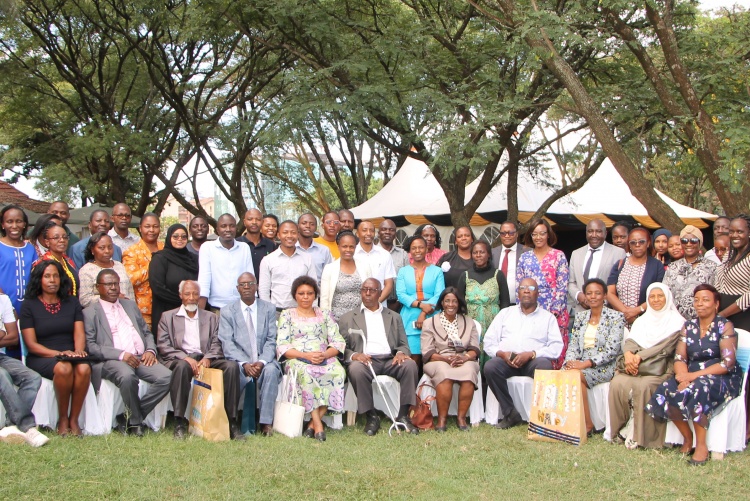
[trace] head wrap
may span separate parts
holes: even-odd
[[[656,244],[655,243],[656,240],[659,236],[664,235],[669,239],[672,235],[670,231],[666,229],[662,228],[655,230],[652,236],[652,244]]]
[[[701,231],[696,227],[692,225],[687,225],[681,230],[680,235],[680,239],[689,235],[696,237],[700,240],[700,245],[703,246],[703,235]]]
[[[677,331],[681,329],[685,322],[685,320],[679,312],[674,304],[672,294],[668,286],[659,282],[649,285],[646,296],[647,298],[653,289],[658,288],[664,293],[666,301],[664,306],[659,310],[653,309],[647,300],[647,311],[634,322],[629,334],[628,338],[634,341],[640,346],[645,349],[651,348]]]

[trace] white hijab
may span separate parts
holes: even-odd
[[[648,286],[646,298],[654,288],[658,288],[664,293],[666,300],[664,307],[660,310],[653,309],[647,300],[647,308],[644,314],[634,321],[628,338],[634,341],[644,349],[650,348],[657,344],[671,335],[675,332],[680,330],[684,324],[685,320],[674,305],[672,294],[668,286],[660,282],[656,282]]]

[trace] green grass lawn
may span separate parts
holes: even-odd
[[[272,437],[250,437],[244,442],[209,443],[194,437],[180,443],[172,439],[171,428],[139,439],[116,434],[82,439],[52,437],[50,443],[41,449],[0,444],[1,499],[154,499],[177,498],[208,499],[410,499],[520,499],[537,500],[578,498],[585,499],[739,499],[746,495],[750,452],[728,454],[723,461],[712,461],[705,467],[690,467],[676,449],[631,451],[604,441],[599,434],[581,447],[527,440],[524,426],[501,432],[485,424],[466,433],[458,431],[451,420],[447,434],[432,432],[390,437],[383,428],[375,438],[363,435],[361,425],[341,431],[329,431],[327,443],[304,438],[292,439],[276,434]]]

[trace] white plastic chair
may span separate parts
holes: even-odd
[[[377,379],[382,386],[389,404],[393,410],[400,408],[400,383],[394,378],[384,375],[378,375]],[[351,384],[351,382],[347,382],[345,394],[345,400],[344,411],[347,412],[347,426],[354,425],[353,419],[350,424],[350,412],[355,416],[358,409],[358,400]],[[381,411],[387,415],[387,406],[381,395],[376,383],[374,379],[372,383],[373,398],[373,402],[376,409]]]
[[[50,428],[55,429],[58,423],[59,417],[56,396],[54,389],[53,382],[47,378],[42,378],[42,383],[38,392],[32,411],[33,412],[37,426],[46,426]],[[99,411],[95,392],[92,385],[90,385],[85,399],[83,408],[80,416],[79,423],[85,435],[103,435],[109,433],[110,430],[102,419]]]
[[[102,379],[97,401],[100,414],[105,425],[109,425],[109,432],[116,424],[116,416],[126,411],[119,388],[113,383],[105,379]],[[144,424],[154,431],[159,431],[164,427],[170,402],[169,392],[162,400],[144,419]],[[139,397],[142,397],[147,392],[150,385],[145,380],[140,380],[139,387]]]
[[[747,374],[750,363],[750,333],[742,329],[735,329],[738,335],[738,348],[736,356],[737,362],[742,367],[743,373],[742,391],[739,396],[730,401],[728,405],[718,414],[712,418],[707,431],[706,439],[709,450],[712,454],[712,459],[722,459],[726,452],[737,452],[745,450],[746,422],[745,395],[745,385],[747,381]],[[665,442],[682,445],[683,441],[682,435],[671,420],[667,425]],[[693,428],[693,422],[689,421],[691,428]]]
[[[330,428],[336,430],[340,430],[344,428],[342,414],[337,414],[333,415],[324,415],[321,420]],[[288,383],[288,376],[283,373],[281,382],[279,385],[277,395],[277,401],[282,401],[282,390]],[[244,388],[240,398],[240,410],[242,409],[244,402]],[[305,419],[309,419],[309,414],[305,414]],[[346,399],[345,401],[344,413],[346,411]]]
[[[508,389],[515,408],[524,420],[528,421],[530,414],[533,396],[533,378],[524,376],[516,376],[507,379]],[[496,425],[502,417],[499,402],[490,388],[488,388],[485,409],[485,422],[491,425]]]

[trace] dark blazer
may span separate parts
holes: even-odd
[[[84,322],[87,344],[87,352],[93,357],[103,360],[118,360],[123,351],[114,347],[112,333],[104,311],[99,301],[97,300],[83,310]],[[153,335],[143,318],[136,303],[132,300],[120,298],[119,301],[137,331],[140,335],[146,351],[153,351],[156,355],[157,349]]]
[[[649,285],[656,282],[662,282],[665,272],[663,263],[653,257],[648,256],[645,269],[640,288],[639,301],[639,305],[646,302],[646,292]],[[624,266],[625,260],[616,261],[613,265],[607,283],[609,285],[616,285],[618,281],[622,267]]]
[[[361,336],[357,333],[350,333],[350,329],[355,330],[361,330],[367,339],[367,328],[364,314],[359,307],[344,314],[339,321],[339,331],[346,341],[346,347],[344,355],[344,360],[348,362],[354,353],[362,353],[364,350],[364,343]],[[384,327],[389,345],[391,349],[391,354],[394,355],[399,351],[408,356],[412,355],[409,348],[403,323],[400,315],[387,308],[383,308],[382,312]]]
[[[500,245],[492,249],[492,263],[495,268],[499,269],[501,265],[502,253],[504,246]],[[521,243],[519,241],[516,245],[516,265],[518,264],[521,255],[527,251],[531,250],[531,248],[525,246]]]
[[[175,315],[181,308],[177,308],[163,313],[159,322],[157,332],[157,346],[160,356],[164,362],[180,359],[185,359],[189,354],[184,351],[182,347],[185,331],[185,317]],[[219,323],[219,316],[207,310],[198,310],[198,319],[201,353],[208,359],[214,359],[223,358],[223,352],[218,335]]]
[[[218,335],[221,342],[224,355],[226,359],[245,363],[251,359],[250,354],[251,348],[249,335],[242,310],[244,303],[239,299],[228,304],[221,309]],[[257,358],[267,364],[276,362],[276,343],[277,335],[276,310],[274,305],[256,297],[255,301],[257,306],[256,345],[258,351]]]

